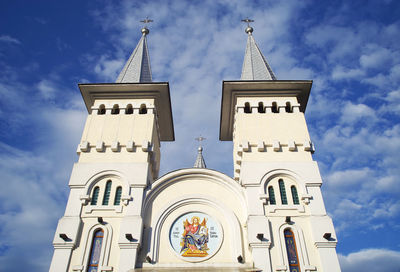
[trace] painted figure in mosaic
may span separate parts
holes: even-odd
[[[206,225],[206,218],[203,219],[202,223],[200,223],[200,218],[196,216],[192,217],[190,222],[186,219],[183,223],[184,227],[184,231],[182,235],[181,246],[182,246],[181,251],[182,256],[189,257],[203,257],[208,255],[207,250],[209,250],[207,244],[209,240],[208,229]]]

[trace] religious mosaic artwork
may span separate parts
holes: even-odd
[[[215,254],[221,245],[223,235],[220,225],[213,218],[206,214],[198,212],[192,212],[183,215],[176,219],[172,225],[170,231],[170,243],[175,252],[189,261],[196,261],[208,258]]]

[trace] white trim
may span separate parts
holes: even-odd
[[[240,228],[240,224],[235,214],[227,207],[216,199],[206,195],[185,195],[168,203],[163,210],[160,211],[157,216],[158,220],[156,222],[152,222],[151,229],[155,230],[151,233],[151,241],[149,254],[152,260],[157,263],[159,259],[159,247],[160,243],[161,231],[165,221],[171,213],[181,207],[188,206],[195,204],[201,204],[209,206],[219,211],[223,211],[223,213],[228,222],[231,227],[232,236],[230,237],[233,242],[232,257],[232,262],[237,264],[237,256],[241,255],[244,256],[242,241],[242,238],[238,239],[238,237],[242,237],[241,229]],[[144,214],[147,214],[146,209]]]
[[[273,179],[277,177],[282,177],[282,178],[286,177],[291,179],[298,185],[297,188],[301,190],[301,193],[306,194],[307,194],[305,182],[303,180],[299,175],[294,172],[287,169],[275,169],[271,171],[270,171],[263,176],[261,180],[260,193],[260,194],[264,194],[267,192],[266,190],[269,182]],[[300,193],[298,190],[298,195],[300,195]]]
[[[87,240],[85,245],[82,250],[83,250],[81,257],[81,264],[82,270],[86,271],[88,265],[90,254],[91,246],[93,239],[94,234],[97,229],[102,229],[104,234],[103,238],[102,247],[99,260],[99,265],[100,271],[110,271],[102,269],[108,265],[111,243],[113,233],[112,228],[109,224],[104,225],[100,224],[95,224],[88,230],[86,234]]]
[[[106,170],[97,173],[90,178],[85,184],[84,189],[86,193],[90,199],[85,203],[83,203],[83,213],[88,214],[92,213],[94,211],[114,211],[117,213],[122,213],[123,207],[128,205],[129,200],[131,200],[130,193],[130,188],[129,184],[127,180],[123,174],[117,171],[111,170]],[[101,180],[109,180],[113,181],[110,193],[110,200],[108,205],[102,205],[101,201],[104,196],[104,188],[99,187],[99,197],[97,205],[90,205],[91,197],[93,193],[93,189]],[[124,192],[124,196],[128,196],[127,201],[123,202],[121,201],[120,205],[113,205],[114,200],[115,196],[115,189],[120,186],[122,187],[122,192]]]
[[[293,233],[295,237],[296,244],[296,248],[298,255],[298,259],[300,266],[301,271],[306,271],[304,272],[316,270],[316,267],[310,265],[307,250],[305,244],[305,240],[304,235],[301,229],[292,224],[285,223],[280,226],[279,231],[279,239],[277,239],[278,244],[278,248],[280,248],[279,255],[279,259],[280,263],[277,267],[277,270],[284,271],[288,270],[289,264],[286,250],[286,246],[284,234],[284,230],[290,228]]]
[[[198,180],[205,180],[213,182],[218,184],[228,189],[234,193],[237,197],[240,202],[242,207],[246,207],[247,204],[244,193],[244,189],[234,180],[226,175],[216,171],[208,169],[192,168],[188,168],[174,171],[167,174],[158,179],[152,184],[151,189],[148,193],[143,203],[143,210],[148,210],[149,206],[160,193],[166,188],[180,181],[185,180],[191,179]]]
[[[297,210],[298,212],[303,213],[305,212],[304,206],[302,204],[294,205],[286,205],[272,204],[274,205],[267,204],[266,207],[266,211],[269,213],[275,213],[277,209],[278,210]]]
[[[110,179],[114,178],[119,180],[122,184],[120,185],[123,187],[123,191],[127,192],[129,195],[129,185],[127,181],[127,178],[121,172],[113,170],[106,170],[97,173],[88,179],[85,185],[85,190],[88,195],[90,195],[92,189],[98,181],[105,179]]]
[[[268,188],[270,181],[276,178],[281,178],[285,183],[286,192],[288,203],[293,202],[293,196],[291,190],[291,186],[287,187],[287,182],[285,182],[284,178],[287,178],[294,182],[297,190],[297,194],[299,198],[304,195],[308,195],[305,182],[303,182],[302,178],[294,172],[286,169],[276,169],[267,173],[262,177],[261,182],[261,186],[259,187],[260,195],[267,195],[268,199]],[[279,192],[277,191],[275,194],[276,204],[271,205],[268,201],[264,201],[263,204],[266,208],[266,213],[273,213],[277,210],[296,210],[301,213],[305,213],[304,201],[300,201],[299,204],[294,205],[284,205],[278,204],[277,196]],[[288,201],[290,196],[290,202]]]
[[[90,214],[94,211],[114,211],[117,213],[122,213],[123,209],[123,205],[100,205],[102,204],[96,205],[89,205],[91,204],[84,206],[83,211],[86,214]]]

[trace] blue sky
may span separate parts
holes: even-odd
[[[314,79],[306,115],[311,137],[316,147],[314,158],[319,164],[324,183],[322,188],[327,211],[333,218],[339,242],[337,249],[343,272],[358,271],[363,268],[373,271],[393,271],[400,268],[400,241],[397,234],[400,229],[400,123],[400,21],[398,17],[400,2],[393,1],[211,1],[1,1],[0,6],[0,170],[1,175],[0,206],[0,271],[47,271],[52,255],[52,240],[58,219],[63,215],[69,191],[67,184],[72,166],[77,159],[76,150],[87,114],[76,83],[113,82],[140,38],[140,20],[148,16],[153,19],[148,40],[154,81],[170,81],[176,141],[162,144],[161,174],[180,168],[191,167],[196,157],[196,137],[201,134],[206,137],[204,156],[209,167],[232,175],[232,142],[218,142],[220,105],[222,80],[239,80],[247,36],[240,20],[248,16],[254,20],[254,37],[279,79]]]

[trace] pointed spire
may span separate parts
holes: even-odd
[[[247,23],[247,27],[245,31],[248,35],[248,39],[247,42],[245,55],[242,69],[241,80],[277,80],[270,66],[256,43],[252,34],[253,28],[248,24],[255,21],[247,18],[242,21]]]
[[[203,149],[201,145],[201,142],[207,138],[203,138],[205,137],[200,136],[200,137],[195,138],[195,140],[199,141],[198,153],[196,159],[196,160],[193,167],[196,168],[206,168],[206,166],[202,153]]]
[[[141,30],[142,36],[139,42],[117,78],[116,83],[131,83],[152,82],[152,76],[150,64],[150,59],[148,51],[147,40],[146,36],[149,34],[149,30],[145,25]],[[148,19],[148,18],[140,22],[144,22],[146,24],[153,21]]]

